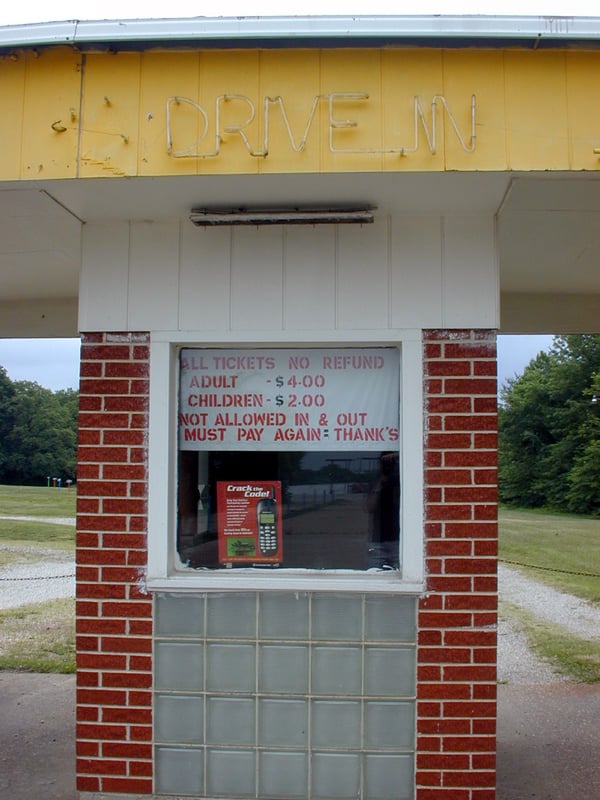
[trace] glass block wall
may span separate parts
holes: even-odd
[[[414,800],[416,598],[408,596],[357,594],[250,592],[246,593],[160,593],[155,596],[155,658],[154,703],[155,788],[157,794],[202,797],[334,800]]]

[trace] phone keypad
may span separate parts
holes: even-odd
[[[277,551],[277,533],[275,524],[261,523],[259,531],[259,546],[261,553],[266,555],[274,553]]]

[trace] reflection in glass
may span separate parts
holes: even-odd
[[[290,568],[367,570],[398,568],[400,484],[397,452],[355,451],[288,452],[180,451],[178,469],[178,510],[177,543],[179,557],[184,565],[195,568],[222,568],[229,565],[219,564],[217,541],[217,481],[281,481],[282,491],[283,561],[275,566]]]

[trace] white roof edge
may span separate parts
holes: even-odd
[[[109,20],[77,20],[37,23],[0,27],[0,48],[27,47],[61,44],[100,44],[138,42],[217,41],[269,40],[320,39],[422,39],[489,39],[572,41],[600,40],[600,17],[444,15],[426,16],[347,16],[204,17],[184,18]]]

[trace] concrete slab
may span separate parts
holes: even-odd
[[[31,800],[36,797],[45,800],[76,800],[79,796],[75,788],[75,675],[47,675],[12,672],[0,672],[0,799],[5,800]]]
[[[587,685],[568,683],[541,685],[499,686],[497,782],[497,800],[594,800],[600,796],[600,685]]]
[[[497,800],[593,800],[600,797],[600,685],[558,684],[499,686],[498,755],[498,779]],[[0,672],[0,800],[30,800],[35,797],[47,800],[78,800],[75,783],[75,676]]]

